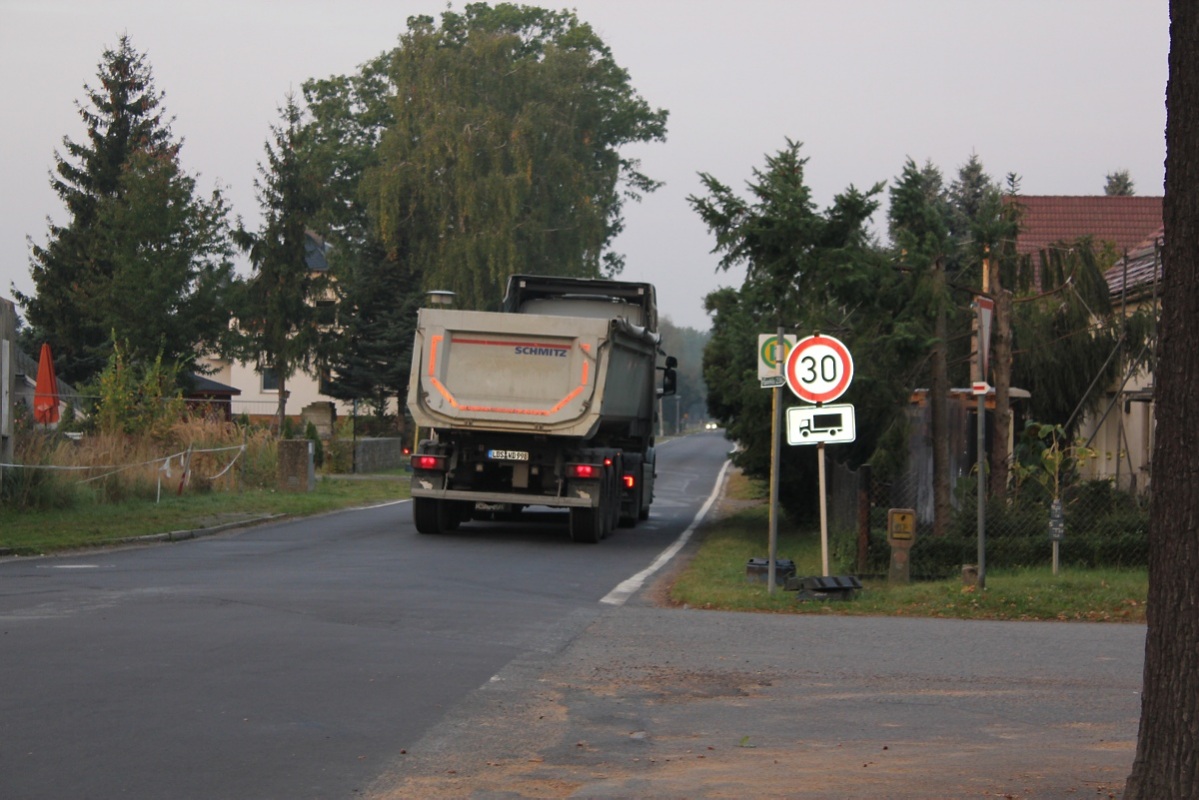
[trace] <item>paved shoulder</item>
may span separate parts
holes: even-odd
[[[988,795],[1047,798],[1102,794],[1121,785],[1132,763],[1138,717],[1144,626],[761,615],[632,606],[606,610],[578,637],[541,663],[514,669],[483,687],[408,753],[374,786],[375,797],[658,797],[951,798]]]

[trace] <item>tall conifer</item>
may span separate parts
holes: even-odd
[[[132,359],[151,361],[159,356],[190,370],[200,351],[211,345],[225,326],[224,293],[232,274],[226,205],[218,190],[207,200],[195,196],[195,181],[181,170],[177,157],[182,143],[174,139],[145,57],[123,35],[117,48],[104,51],[95,87],[85,86],[88,101],[77,106],[88,132],[83,142],[64,137],[62,152],[56,152],[51,184],[68,212],[64,224],[50,222],[46,244],[32,246],[31,273],[36,291],[32,296],[17,294],[38,339],[52,343],[59,374],[68,381],[86,381],[104,369],[115,340],[128,343]]]

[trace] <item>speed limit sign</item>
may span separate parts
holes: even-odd
[[[853,377],[853,361],[848,350],[842,342],[834,337],[817,334],[800,340],[792,349],[788,356],[785,373],[788,385],[796,396],[811,403],[827,403],[837,399],[846,391]]]

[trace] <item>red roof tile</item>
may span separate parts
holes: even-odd
[[[1112,242],[1119,251],[1139,246],[1162,227],[1162,197],[1118,196],[1029,196],[1004,197],[1005,203],[1015,202],[1023,206],[1016,249],[1021,254],[1034,253],[1051,244],[1064,241],[1069,242],[1088,235],[1098,242]]]
[[[1164,237],[1164,229],[1160,229],[1149,239],[1128,251],[1126,258],[1122,258],[1106,271],[1104,276],[1113,298],[1122,297],[1126,289],[1129,298],[1141,296],[1159,291],[1162,274],[1162,263],[1161,248]]]

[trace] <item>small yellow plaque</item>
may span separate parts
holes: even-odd
[[[915,511],[911,509],[889,509],[888,514],[888,538],[895,540],[913,540],[915,533]]]

